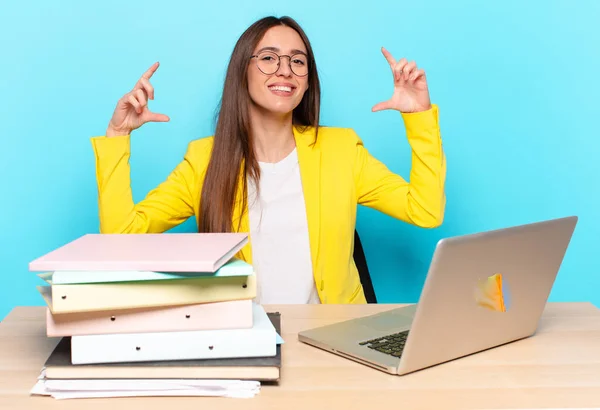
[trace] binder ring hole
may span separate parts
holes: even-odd
[[[116,317],[115,316],[111,316],[110,320],[113,321],[117,320],[116,319]]]
[[[190,315],[188,314],[187,313],[185,317],[188,319],[190,318]]]
[[[136,352],[137,351],[141,350],[141,347],[137,346],[136,348]]]
[[[241,287],[246,288],[247,288],[247,284],[245,284]]]
[[[67,298],[67,297],[68,296],[64,295],[61,297],[63,300]]]
[[[213,350],[214,346],[210,345],[212,346],[209,346],[209,350]]]

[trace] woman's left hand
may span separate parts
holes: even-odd
[[[389,100],[376,104],[372,109],[373,112],[391,109],[406,113],[425,111],[431,108],[430,98],[425,73],[423,69],[418,69],[414,61],[408,62],[406,58],[396,61],[392,55],[382,46],[382,52],[389,64],[392,70],[394,81],[394,91],[392,96]]]

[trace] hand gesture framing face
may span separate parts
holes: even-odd
[[[149,80],[159,67],[159,63],[156,62],[142,75],[131,91],[124,95],[118,102],[115,109],[107,130],[107,136],[128,135],[134,130],[140,127],[147,122],[164,122],[169,121],[169,117],[165,115],[152,112],[148,106],[148,100],[154,100],[154,89]]]
[[[429,93],[425,73],[423,69],[419,69],[414,61],[408,62],[407,58],[403,58],[398,61],[383,47],[382,52],[389,64],[392,71],[394,83],[394,90],[390,99],[376,104],[372,109],[373,112],[392,109],[405,113],[410,113],[428,110],[431,106]]]

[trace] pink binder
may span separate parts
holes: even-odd
[[[248,241],[248,235],[244,233],[163,233],[159,234],[87,234],[36,259],[29,264],[29,270],[35,271],[88,270],[92,271],[125,270],[141,270],[169,272],[215,272],[238,252]]]
[[[100,334],[138,333],[159,332],[234,329],[251,328],[253,324],[252,299],[241,300],[168,307],[89,312],[53,315],[48,308],[46,312],[46,319],[47,337],[53,337]]]

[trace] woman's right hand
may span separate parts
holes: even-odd
[[[128,135],[134,130],[140,127],[147,122],[165,122],[169,121],[169,117],[165,115],[151,112],[148,107],[148,99],[154,100],[154,88],[150,83],[150,79],[159,66],[157,61],[143,74],[132,90],[123,96],[118,102],[108,126],[106,134],[107,137]]]

